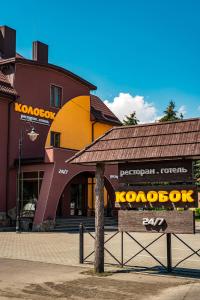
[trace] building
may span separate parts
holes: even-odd
[[[65,69],[48,63],[48,46],[38,41],[33,42],[32,59],[27,59],[16,53],[16,31],[6,26],[0,26],[0,116],[1,120],[0,161],[0,216],[2,225],[15,222],[16,214],[17,183],[19,183],[19,190],[22,215],[27,216],[28,211],[32,213],[34,229],[43,230],[54,224],[56,216],[70,217],[72,215],[92,215],[94,210],[94,168],[87,166],[76,166],[67,164],[66,160],[85,147],[98,137],[114,126],[120,126],[121,122],[117,118],[99,98],[90,94],[97,87],[82,78]],[[113,188],[117,181],[117,171],[116,166],[111,166],[106,169],[105,182],[105,214],[110,214],[113,207]],[[27,134],[33,127],[35,132],[39,134],[34,142],[30,141]],[[20,139],[22,144],[21,149],[21,156],[22,168],[19,176],[17,176],[19,161],[19,143]]]

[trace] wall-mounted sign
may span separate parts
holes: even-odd
[[[20,119],[20,120],[29,122],[33,123],[32,122],[44,125],[50,126],[50,121],[46,119],[42,119],[35,117],[27,115],[25,115],[21,114]]]
[[[34,107],[19,103],[16,102],[15,105],[14,109],[16,113],[17,112],[22,113],[20,119],[24,121],[28,121],[38,123],[45,125],[50,125],[49,119],[50,120],[54,120],[55,116],[55,113],[51,111],[45,110],[41,108]]]
[[[110,179],[118,179],[118,175],[110,175]]]
[[[68,174],[69,170],[65,169],[59,169],[58,172],[59,174],[66,175]]]
[[[172,206],[174,205],[178,207],[196,207],[198,204],[198,199],[197,190],[196,186],[187,185],[173,186],[165,185],[167,186],[146,186],[134,187],[128,186],[121,188],[121,190],[115,192],[115,199],[116,203],[121,204],[131,204],[132,207],[137,206],[141,206],[141,203],[145,208],[145,204],[149,204],[152,206],[156,205],[163,206]]]
[[[195,234],[195,224],[194,213],[191,211],[143,211],[123,210],[118,211],[118,231],[137,232],[157,232],[164,233]]]
[[[193,178],[192,173],[192,161],[190,160],[179,161],[174,161],[151,162],[139,163],[124,163],[118,165],[119,179],[119,183],[136,183],[141,182],[145,183],[152,182],[177,182],[192,181]]]

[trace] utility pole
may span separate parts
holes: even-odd
[[[105,165],[102,163],[98,163],[96,166],[96,175],[95,173],[96,180],[95,193],[96,197],[95,202],[95,260],[94,271],[97,273],[103,273],[104,271],[104,173]]]

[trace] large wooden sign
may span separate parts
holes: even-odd
[[[195,234],[195,224],[194,213],[191,211],[145,211],[123,210],[119,210],[118,215],[118,230],[124,232],[122,231],[133,232],[154,232],[167,233],[188,234]]]
[[[165,161],[134,163],[122,163],[118,165],[118,173],[119,183],[136,183],[143,182],[141,183],[156,182],[187,182],[193,180],[192,171],[192,160],[179,160],[173,161]]]
[[[197,187],[194,185],[184,185],[174,186],[170,185],[160,186],[159,185],[155,186],[131,186],[125,185],[127,186],[120,187],[115,193],[115,200],[116,206],[126,207],[127,206],[134,208],[135,207],[154,207],[158,206],[171,207],[185,207],[183,208],[198,207],[198,198]]]

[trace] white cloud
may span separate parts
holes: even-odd
[[[186,113],[186,109],[185,105],[183,105],[179,107],[178,111],[178,115],[182,114],[185,118]]]
[[[157,110],[153,104],[146,101],[145,101],[143,96],[137,96],[139,95],[133,96],[128,93],[119,93],[119,94],[111,103],[107,100],[103,101],[122,122],[126,115],[130,116],[129,115],[134,111],[136,111],[136,115],[140,122],[141,123],[146,123],[153,122],[158,118],[157,114]]]

